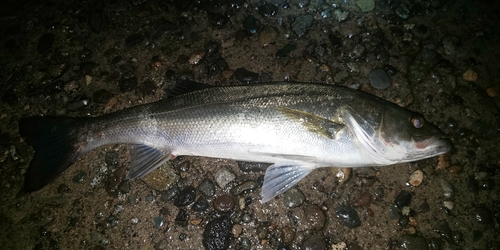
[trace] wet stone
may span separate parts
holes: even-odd
[[[475,221],[479,223],[484,225],[488,225],[493,223],[493,219],[492,214],[490,210],[484,207],[476,207],[473,211],[473,217]]]
[[[138,84],[138,79],[137,77],[125,78],[125,77],[121,79],[119,83],[120,91],[123,92],[129,92],[133,90]]]
[[[112,94],[106,90],[102,89],[93,93],[93,98],[92,98],[95,103],[103,104],[107,102],[112,96]]]
[[[360,226],[361,224],[357,211],[351,207],[349,206],[343,205],[336,208],[336,217],[340,219],[344,225],[350,228],[355,228]]]
[[[51,77],[56,78],[57,78],[61,76],[65,73],[68,68],[68,64],[64,63],[60,63],[62,64],[57,64],[48,66],[47,71]]]
[[[290,250],[291,248],[289,246],[284,244],[280,244],[279,246],[278,244],[277,250]]]
[[[391,79],[384,69],[378,68],[373,70],[372,70],[369,75],[369,80],[372,87],[379,90],[383,90],[388,88],[391,84]]]
[[[236,203],[233,197],[229,195],[224,195],[217,197],[214,201],[214,208],[219,211],[222,212],[229,212],[233,210],[235,206]]]
[[[402,209],[403,207],[407,206],[411,203],[412,193],[404,190],[402,190],[396,197],[394,202],[398,209]]]
[[[174,201],[174,205],[178,207],[182,207],[187,206],[191,204],[195,201],[196,196],[196,192],[195,188],[191,186],[187,186],[179,192]]]
[[[231,189],[231,194],[236,195],[238,195],[244,192],[253,190],[260,186],[258,184],[256,181],[247,181]]]
[[[37,45],[37,49],[38,53],[43,54],[47,52],[51,49],[55,39],[54,35],[50,33],[49,33],[42,35],[39,40]]]
[[[204,197],[200,197],[192,206],[191,209],[196,212],[201,212],[206,211],[209,207],[209,203]]]
[[[157,230],[158,229],[162,227],[164,223],[164,219],[163,218],[158,216],[159,217],[154,217],[153,220],[154,226]]]
[[[128,180],[124,180],[126,181],[123,181],[119,184],[118,189],[120,192],[124,193],[128,193],[130,190],[130,182]]]
[[[125,45],[126,47],[130,47],[136,45],[140,43],[144,40],[145,37],[141,34],[131,34],[133,35],[129,35],[125,40]]]
[[[285,206],[290,208],[295,207],[297,207],[303,204],[305,200],[305,195],[299,190],[295,188],[290,188],[290,189],[286,191],[283,195],[283,202]]]
[[[258,29],[258,25],[256,20],[254,16],[248,16],[244,19],[243,24],[243,26],[246,31],[251,34],[255,34],[256,33]]]
[[[314,236],[307,238],[302,244],[302,245],[301,249],[308,250],[323,250],[327,249],[327,244],[324,238],[320,236]]]
[[[236,78],[241,82],[243,83],[247,83],[254,82],[258,79],[259,75],[258,73],[252,72],[244,68],[237,68],[234,73]]]
[[[292,242],[295,236],[295,231],[290,227],[283,227],[281,231],[281,238],[284,243],[288,243]]]
[[[60,193],[65,193],[69,191],[69,187],[65,184],[60,184],[58,187],[57,192]]]
[[[452,238],[452,232],[450,228],[448,223],[445,221],[439,221],[433,228],[434,231],[439,234],[442,238],[451,243],[453,241]]]
[[[299,7],[300,8],[302,8],[308,5],[309,5],[310,1],[311,0],[291,0],[290,3]]]
[[[441,178],[440,183],[443,190],[443,194],[445,198],[449,199],[453,198],[454,194],[454,189],[452,185],[452,184],[447,181]]]
[[[231,239],[230,235],[232,226],[231,220],[227,217],[221,217],[211,221],[207,224],[203,233],[203,238],[202,242],[205,249],[208,250],[224,250],[228,248]]]
[[[362,12],[368,12],[372,11],[375,7],[375,1],[373,0],[356,0],[356,5],[360,8]]]
[[[267,3],[258,7],[258,11],[262,16],[269,17],[273,16],[277,13],[278,9],[276,6],[268,3]]]
[[[402,238],[401,247],[406,250],[415,250],[428,249],[428,245],[426,240],[422,237],[416,236],[404,235]]]
[[[118,163],[119,159],[119,155],[114,151],[110,151],[106,153],[105,158],[105,163],[109,166],[116,166]]]
[[[189,215],[185,209],[180,209],[175,219],[175,224],[182,227],[187,227],[188,223]]]
[[[349,53],[349,57],[353,59],[357,59],[362,57],[365,53],[366,49],[362,44],[357,44]],[[370,75],[372,74],[370,71]],[[384,72],[385,74],[385,71]],[[370,79],[370,76],[369,77]]]
[[[215,187],[214,183],[210,180],[206,179],[198,186],[198,190],[207,198],[208,198],[212,197],[215,193]]]
[[[292,44],[288,44],[283,47],[284,48],[279,49],[276,53],[276,57],[279,58],[287,56],[289,52],[290,52],[296,49],[297,48],[296,45]]]
[[[424,174],[422,170],[416,170],[410,175],[409,180],[410,185],[414,186],[415,187],[419,186],[422,182],[424,177]]]
[[[80,71],[82,74],[83,75],[93,75],[93,69],[97,67],[99,65],[93,62],[84,62],[79,65],[80,69]]]
[[[364,192],[357,196],[357,197],[353,203],[352,204],[354,207],[365,206],[370,204],[373,199],[373,197],[370,193]]]
[[[82,183],[84,180],[86,176],[86,173],[83,171],[79,171],[72,179],[73,182],[76,183]]]
[[[307,30],[312,23],[313,19],[314,19],[312,15],[303,15],[298,17],[292,22],[291,26],[292,30],[299,36],[302,36],[306,34]]]
[[[207,14],[207,18],[209,22],[212,26],[220,27],[225,25],[227,22],[227,18],[223,15],[219,13],[209,12]]]
[[[326,218],[324,211],[319,207],[316,205],[309,205],[304,208],[304,210],[305,218],[308,223],[309,224],[311,229],[317,231],[321,230],[325,226]]]
[[[259,35],[259,40],[262,46],[263,45],[264,46],[269,44],[274,43],[279,34],[278,30],[274,27],[270,26],[265,26],[262,30]]]
[[[91,58],[93,54],[92,50],[91,50],[87,48],[85,49],[83,49],[80,53],[79,57],[80,61],[84,61],[83,62],[87,61]]]

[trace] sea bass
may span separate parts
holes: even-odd
[[[141,178],[174,157],[181,155],[189,155],[269,163],[273,164],[266,170],[262,191],[262,201],[266,202],[290,188],[316,168],[325,167],[335,167],[350,168],[372,166],[382,166],[419,160],[445,153],[451,149],[451,143],[438,128],[425,120],[421,115],[364,92],[343,87],[323,84],[301,83],[271,83],[242,86],[215,87],[205,84],[184,81],[174,89],[177,94],[156,102],[133,107],[98,117],[85,117],[79,118],[42,116],[25,118],[19,121],[19,133],[36,151],[25,175],[24,191],[32,192],[43,188],[87,152],[100,146],[112,144],[130,144],[131,164],[127,179]]]

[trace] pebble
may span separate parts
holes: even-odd
[[[326,220],[326,216],[324,212],[321,208],[316,205],[307,205],[304,209],[305,219],[308,223],[310,225],[310,229],[317,231],[322,230],[325,225]]]
[[[422,182],[424,177],[424,174],[422,170],[415,170],[410,176],[409,180],[409,184],[415,187],[420,186]]]
[[[254,82],[258,79],[259,75],[258,73],[252,72],[244,68],[239,68],[234,71],[234,72],[236,79],[243,83],[247,83]]]
[[[138,78],[136,77],[127,78],[123,77],[120,81],[119,83],[120,91],[123,92],[129,92],[133,90],[138,84]]]
[[[495,87],[488,87],[486,90],[486,91],[488,95],[488,96],[493,97],[499,96],[498,95],[498,89]]]
[[[450,243],[453,242],[452,232],[447,222],[442,220],[443,221],[439,221],[433,228],[433,231],[437,233],[444,239]]]
[[[199,64],[202,59],[203,59],[205,55],[205,51],[203,50],[198,50],[194,52],[190,55],[189,64],[194,65],[195,65]]]
[[[208,198],[212,197],[215,193],[215,186],[213,182],[211,181],[212,180],[206,179],[198,186],[198,190],[207,198]]]
[[[133,35],[129,35],[125,40],[125,46],[127,47],[131,47],[138,44],[142,42],[145,38],[142,34],[131,34]]]
[[[465,81],[472,82],[476,82],[478,79],[478,74],[474,71],[471,69],[466,70],[463,74],[463,76],[462,76]]]
[[[292,22],[291,26],[292,30],[299,36],[302,36],[306,34],[307,30],[312,23],[314,18],[313,17],[312,15],[303,15],[298,17]]]
[[[159,217],[155,217],[153,218],[154,226],[157,229],[161,228],[164,222],[164,219],[163,218],[158,216]]]
[[[164,164],[141,179],[150,187],[158,191],[162,191],[166,190],[179,180],[179,176],[170,162],[166,164]]]
[[[440,183],[443,190],[443,194],[445,198],[449,199],[453,198],[454,194],[454,189],[452,185],[452,184],[447,181],[441,178]]]
[[[299,190],[295,188],[290,188],[290,189],[286,191],[283,195],[283,202],[285,206],[290,208],[295,207],[297,207],[303,204],[305,200],[305,195]]]
[[[276,52],[276,57],[279,58],[287,56],[289,52],[290,52],[296,49],[297,48],[296,45],[292,44],[287,44]]]
[[[191,209],[196,212],[201,212],[206,211],[209,207],[209,203],[204,197],[200,197],[192,206]]]
[[[402,190],[396,197],[394,202],[398,209],[402,209],[403,207],[407,206],[411,203],[412,193],[404,190]]]
[[[251,34],[253,34],[257,33],[258,29],[258,25],[256,20],[254,16],[248,16],[244,19],[243,24],[243,26],[246,31]]]
[[[311,0],[291,0],[290,3],[295,5],[299,7],[300,8],[302,8],[308,5],[309,5],[310,1]]]
[[[196,192],[195,188],[191,186],[187,186],[179,192],[174,201],[174,205],[178,207],[182,207],[187,206],[191,204],[195,201],[196,196]]]
[[[238,195],[246,191],[250,191],[255,189],[260,186],[258,184],[256,181],[249,180],[251,181],[247,181],[231,189],[231,194],[236,195]]]
[[[123,181],[119,184],[118,189],[120,192],[124,193],[128,193],[130,190],[130,182],[128,180],[124,180],[126,181]]]
[[[223,14],[212,12],[208,12],[207,15],[208,22],[212,25],[217,27],[221,27],[225,25],[227,23],[227,19]]]
[[[391,79],[384,69],[380,68],[379,68],[372,70],[369,75],[369,80],[372,87],[379,90],[384,90],[388,88],[391,84]]]
[[[351,204],[355,207],[365,206],[370,204],[372,202],[373,198],[373,197],[370,193],[366,192],[364,192],[357,196],[357,197],[353,203]]]
[[[223,167],[217,171],[215,175],[215,179],[220,188],[225,188],[227,184],[228,184],[233,181],[233,180],[237,177],[227,169]]]
[[[258,11],[262,16],[269,17],[273,16],[277,13],[278,9],[276,6],[269,3],[267,3],[258,7]]]
[[[336,20],[340,22],[341,22],[347,19],[349,15],[349,12],[348,11],[344,11],[339,9],[336,9],[333,14],[335,19]]]
[[[344,225],[350,228],[354,228],[358,227],[362,224],[361,223],[360,219],[356,210],[349,206],[343,205],[342,205],[336,208],[336,217],[339,218]]]
[[[446,209],[453,210],[454,206],[454,203],[451,201],[443,201],[443,205]]]
[[[206,250],[223,250],[228,249],[231,240],[230,233],[231,235],[232,224],[231,220],[227,217],[222,217],[214,219],[207,224],[203,233],[203,237],[202,242],[203,245]]]
[[[48,66],[47,71],[51,77],[56,78],[60,77],[65,73],[68,68],[68,64],[66,63],[62,63],[60,64],[56,64]]]
[[[438,156],[438,163],[435,169],[438,170],[440,170],[448,168],[450,165],[451,164],[449,158],[446,154],[443,154]]]
[[[415,250],[428,249],[428,245],[426,239],[422,237],[419,236],[405,235],[402,238],[401,247],[406,250]]]
[[[290,250],[290,247],[289,246],[284,244],[281,244],[275,249],[280,250]]]
[[[224,213],[229,212],[231,212],[235,207],[236,203],[233,197],[229,195],[221,195],[214,200],[214,208],[219,211]]]
[[[356,44],[353,49],[349,52],[349,57],[353,59],[357,59],[361,58],[364,54],[366,50],[365,46],[364,46],[361,44]],[[385,72],[384,70],[384,72],[385,76],[390,79]],[[373,70],[370,74],[369,79],[372,74]],[[376,76],[383,79],[382,76]],[[382,70],[383,72],[383,69],[374,69],[377,70]],[[371,78],[370,81],[372,81]],[[377,73],[380,74],[382,73]]]
[[[37,45],[37,49],[38,53],[43,54],[47,52],[51,49],[53,45],[55,40],[55,36],[51,33],[45,33],[47,34],[42,35],[39,40]]]
[[[243,231],[243,227],[239,224],[234,224],[232,228],[231,233],[233,234],[234,238],[238,238],[242,232]]]
[[[169,201],[176,197],[179,192],[179,189],[175,186],[171,188],[163,192],[162,192],[161,196],[161,200],[164,201]]]
[[[84,180],[86,176],[86,173],[83,171],[79,171],[72,179],[73,182],[76,183],[82,183]]]
[[[375,3],[374,0],[356,0],[356,5],[360,8],[362,12],[368,12],[372,11],[375,7]]]
[[[269,44],[274,43],[279,34],[278,30],[274,27],[270,26],[265,26],[262,30],[259,35],[259,40],[261,45],[265,46]]]
[[[281,228],[281,238],[284,243],[288,243],[292,242],[295,236],[295,230],[290,227],[286,227],[288,226]]]
[[[301,249],[306,250],[323,250],[327,249],[327,244],[324,237],[320,236],[312,236],[308,238],[302,243]]]
[[[250,250],[251,248],[251,241],[247,238],[241,238],[241,241],[238,249],[245,250]]]
[[[187,227],[189,218],[189,215],[185,209],[180,209],[175,219],[175,224],[182,227]]]
[[[463,171],[463,167],[462,165],[454,164],[449,167],[449,169],[450,173],[455,174],[461,174]]]
[[[476,207],[475,209],[474,207],[473,214],[474,220],[480,224],[487,225],[489,225],[493,223],[493,219],[492,214],[490,210],[484,207]]]

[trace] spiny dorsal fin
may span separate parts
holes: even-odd
[[[309,131],[330,139],[335,139],[337,134],[345,125],[334,122],[322,117],[304,111],[283,107],[277,107],[278,111],[279,111],[283,114],[289,118],[294,120],[300,123]]]

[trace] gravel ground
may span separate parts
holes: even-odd
[[[499,108],[500,8],[486,1],[416,0],[287,0],[154,1],[142,0],[118,1],[20,1],[0,2],[0,229],[0,246],[5,249],[352,249],[500,249],[500,203]],[[115,145],[99,148],[86,155],[45,188],[32,194],[20,194],[26,169],[34,152],[18,135],[19,118],[38,115],[94,116],[161,99],[167,89],[181,79],[188,79],[220,86],[273,81],[321,82],[360,89],[420,113],[450,136],[455,148],[446,155],[417,162],[377,168],[353,169],[350,178],[338,178],[338,169],[328,168],[316,170],[288,192],[264,204],[259,202],[264,165],[198,157],[178,157],[141,180],[124,180],[130,161],[127,145]]]

